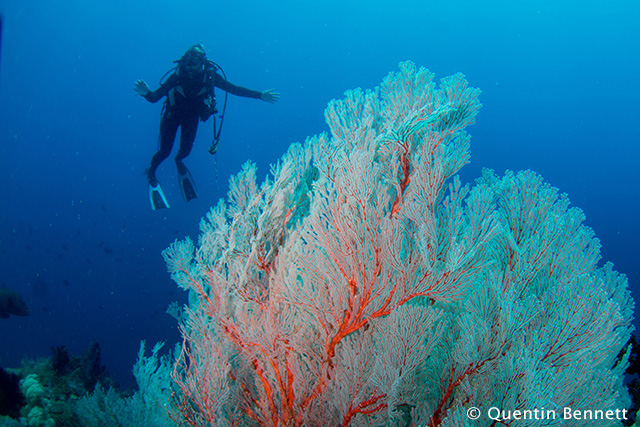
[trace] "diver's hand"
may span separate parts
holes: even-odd
[[[262,92],[261,95],[260,99],[267,102],[272,103],[272,104],[276,102],[280,99],[280,93],[274,91],[273,89],[269,89],[269,90]]]
[[[150,88],[144,80],[137,80],[134,85],[134,91],[140,95],[144,97],[145,96],[150,92]]]

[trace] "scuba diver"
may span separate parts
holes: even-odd
[[[186,202],[197,197],[197,191],[190,173],[183,161],[190,153],[194,143],[199,120],[205,121],[218,112],[215,100],[214,87],[218,87],[228,93],[238,96],[258,99],[271,103],[278,102],[280,95],[272,90],[261,92],[235,85],[229,82],[219,66],[207,58],[203,45],[197,44],[189,48],[177,63],[176,67],[166,74],[172,73],[165,80],[161,79],[160,87],[156,91],[152,91],[144,80],[135,81],[134,91],[150,102],[154,103],[166,96],[162,111],[159,136],[159,149],[152,158],[147,173],[151,206],[153,210],[170,207],[156,177],[156,169],[171,153],[178,127],[181,127],[180,144],[175,160],[178,172],[179,186]],[[214,140],[208,152],[215,154],[219,140],[219,131],[215,131],[216,126],[214,117]],[[222,124],[224,109],[220,119]],[[226,107],[226,93],[224,106]],[[222,76],[218,71],[222,71]]]

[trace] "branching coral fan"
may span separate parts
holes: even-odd
[[[188,239],[173,244],[163,253],[174,280],[191,294],[182,325],[185,343],[175,370],[174,419],[183,425],[330,426],[485,426],[502,425],[491,410],[554,410],[560,418],[562,408],[613,410],[627,407],[629,401],[621,380],[627,357],[617,357],[630,335],[633,306],[625,278],[608,264],[598,267],[600,245],[578,209],[534,172],[507,172],[502,178],[487,169],[472,187],[462,185],[456,173],[469,160],[469,135],[463,130],[474,121],[480,106],[478,89],[470,88],[461,73],[444,79],[437,88],[431,72],[405,61],[373,91],[354,90],[329,104],[325,114],[331,132],[291,146],[262,185],[256,183],[255,166],[249,163],[231,180],[227,203],[220,201],[202,221],[198,246]],[[620,425],[618,419],[580,420],[565,420],[563,425]],[[549,420],[506,420],[508,425],[548,425]],[[480,409],[478,420],[469,419],[472,406]]]

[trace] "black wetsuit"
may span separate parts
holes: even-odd
[[[156,91],[151,91],[144,98],[153,103],[167,96],[160,125],[159,146],[159,151],[154,154],[147,175],[150,182],[155,181],[155,174],[158,167],[171,153],[178,127],[181,126],[180,148],[175,158],[177,166],[181,167],[183,159],[189,155],[195,139],[199,120],[206,121],[212,113],[215,106],[214,87],[217,87],[229,93],[239,96],[257,99],[261,99],[261,92],[252,90],[232,84],[226,80],[217,72],[213,66],[208,66],[201,72],[191,77],[175,72],[168,77]]]

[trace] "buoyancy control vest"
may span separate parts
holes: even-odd
[[[214,87],[214,80],[217,69],[213,61],[205,60],[200,70],[188,71],[179,63],[174,69],[175,77],[168,77],[177,79],[177,82],[168,91],[164,107],[169,112],[187,112],[198,114],[202,121],[206,121],[211,115],[217,112],[216,107]]]

